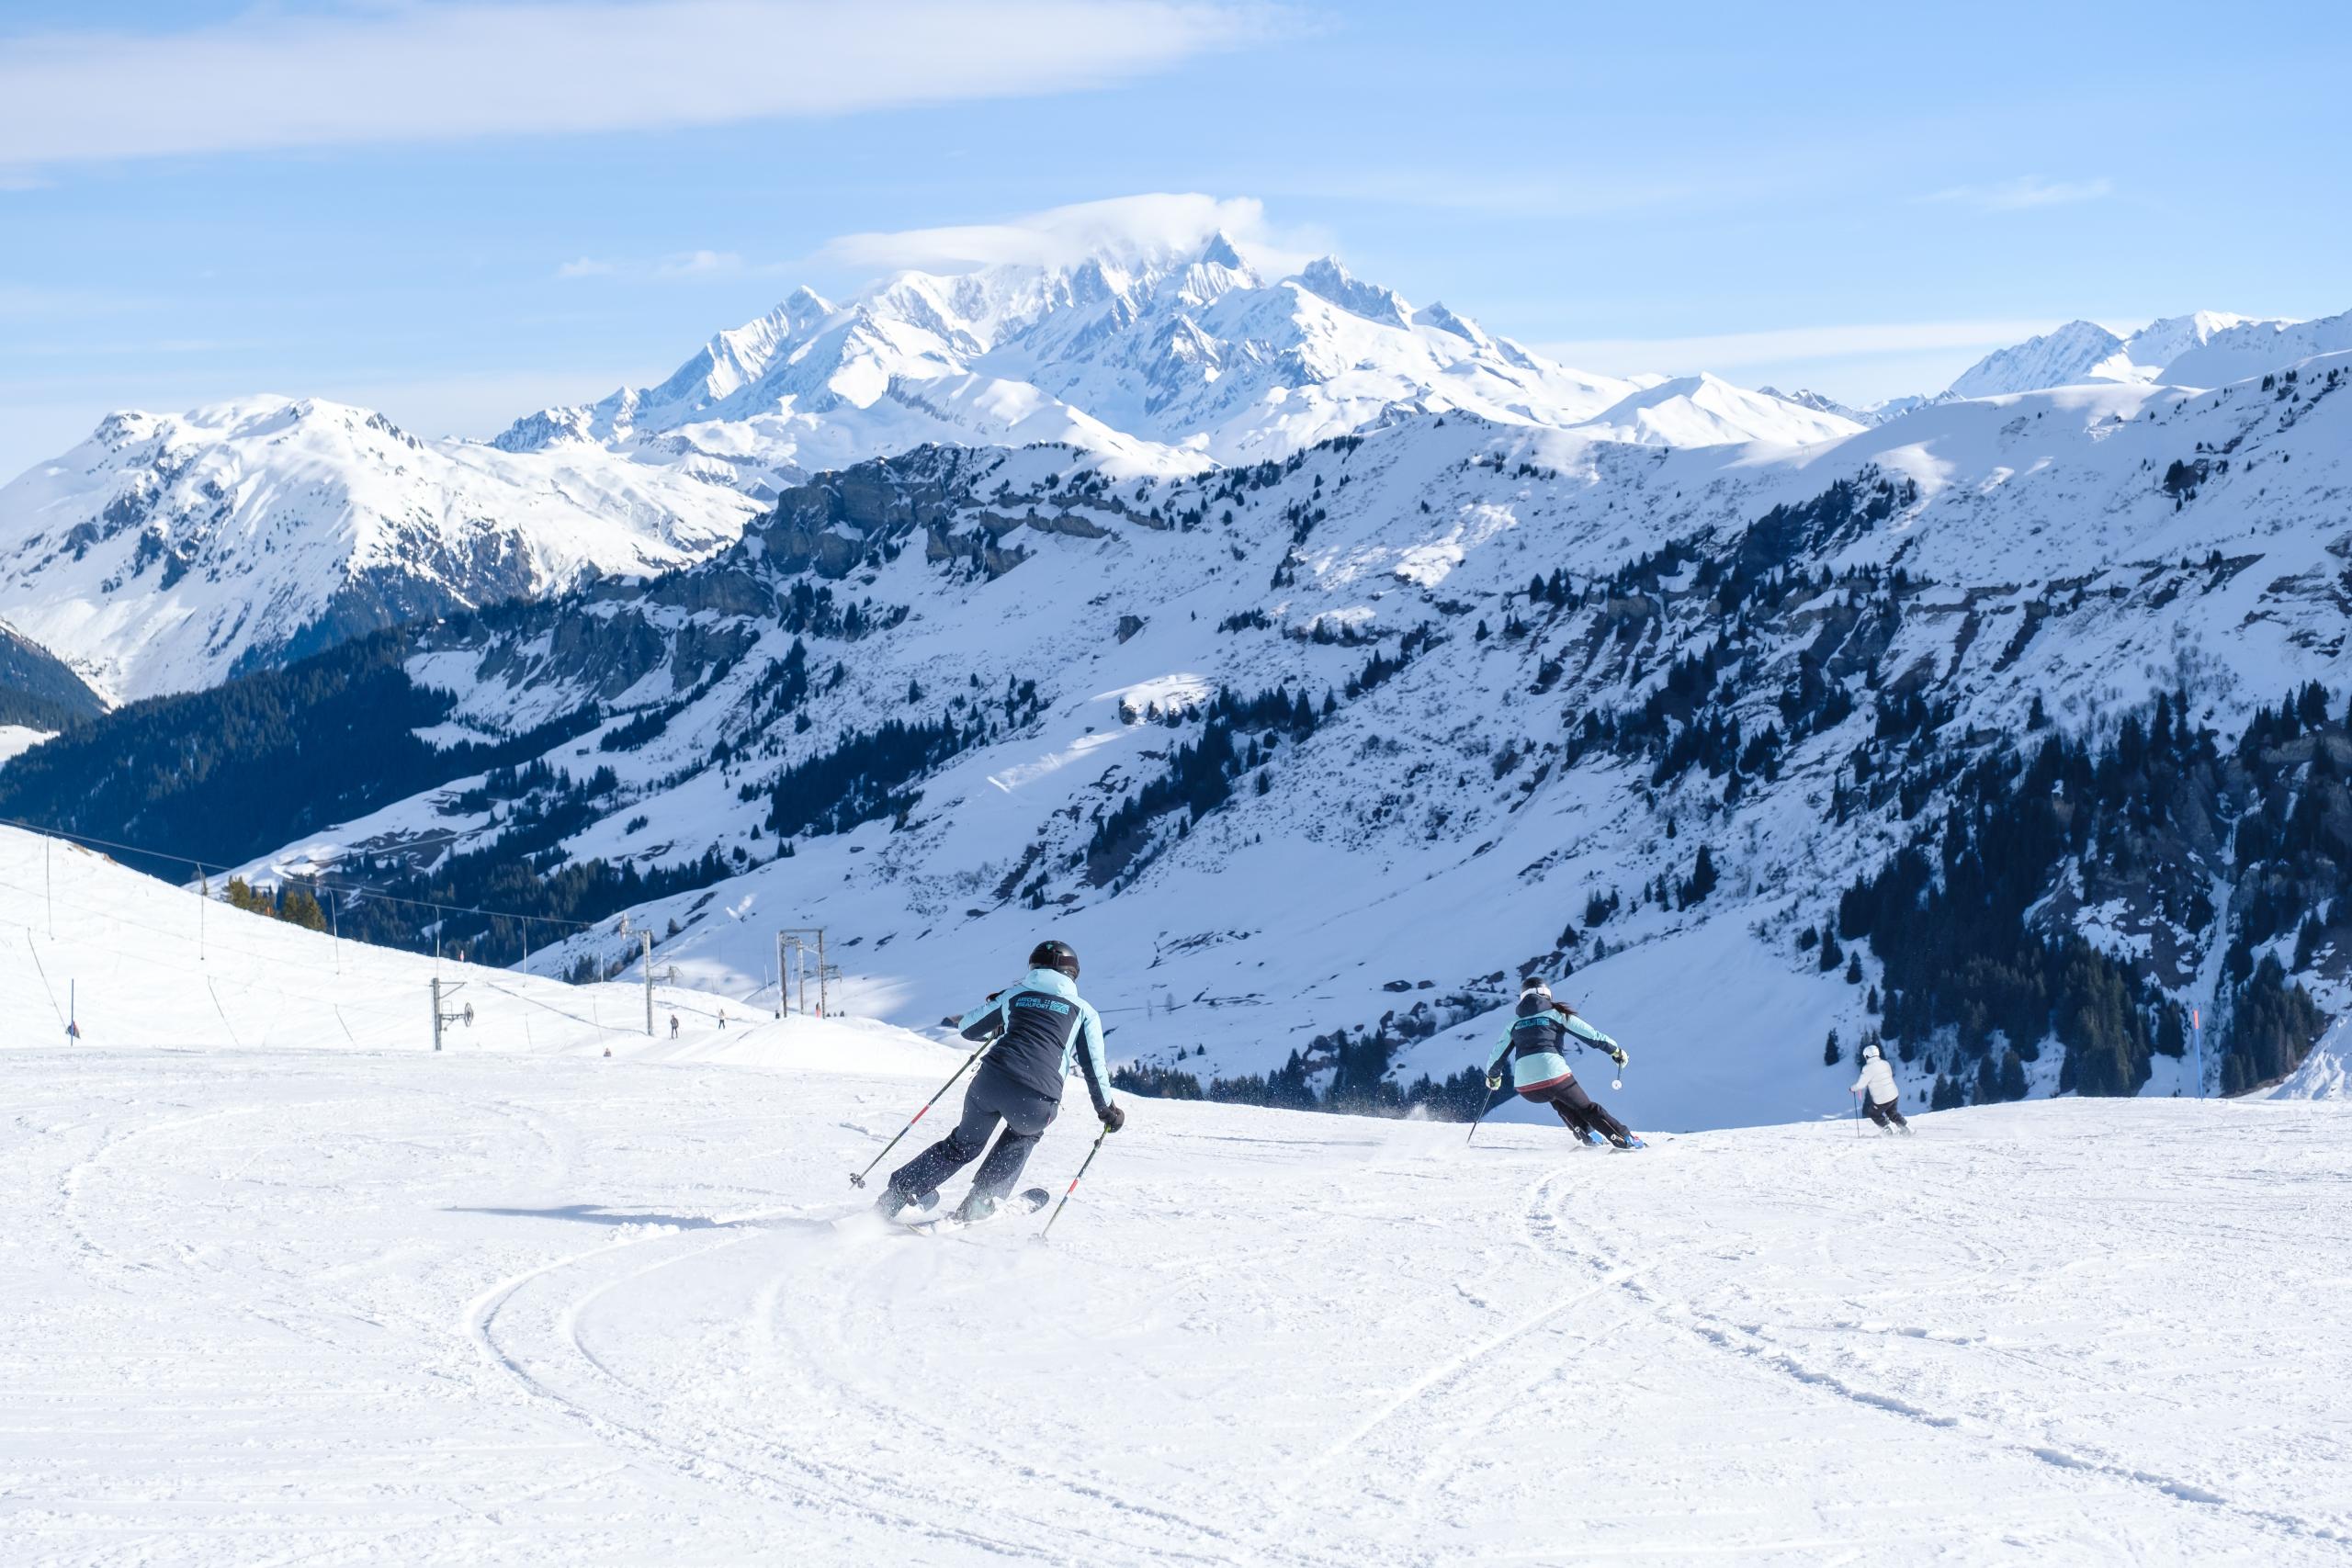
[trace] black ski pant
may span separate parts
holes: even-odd
[[[971,1194],[1001,1201],[1019,1179],[1029,1155],[1059,1110],[1057,1102],[1040,1096],[984,1062],[967,1091],[956,1128],[892,1174],[888,1185],[901,1199],[917,1202],[987,1149],[987,1156],[972,1182]],[[990,1148],[987,1142],[1001,1122],[1003,1130]]]
[[[1901,1113],[1895,1101],[1878,1102],[1865,1098],[1867,1112],[1872,1122],[1883,1129],[1907,1129],[1907,1122]]]
[[[1530,1093],[1522,1090],[1522,1099],[1551,1105],[1572,1131],[1602,1136],[1613,1144],[1623,1145],[1631,1139],[1631,1131],[1591,1099],[1572,1077],[1565,1081]]]

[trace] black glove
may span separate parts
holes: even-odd
[[[1611,1059],[1618,1067],[1622,1068],[1627,1065],[1629,1058],[1627,1054],[1622,1047],[1611,1045],[1610,1053]]]
[[[1489,1075],[1486,1079],[1486,1085],[1490,1093],[1500,1089],[1503,1079],[1498,1076]]]
[[[1105,1106],[1101,1112],[1101,1119],[1105,1132],[1117,1132],[1124,1127],[1126,1118],[1123,1108],[1114,1103]]]

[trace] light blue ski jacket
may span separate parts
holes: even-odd
[[[1020,983],[965,1015],[958,1024],[964,1038],[976,1042],[994,1041],[987,1060],[994,1068],[1039,1096],[1058,1102],[1065,1079],[1075,1070],[1081,1075],[1099,1115],[1110,1103],[1110,1080],[1099,1013],[1080,996],[1076,984],[1058,971],[1037,968],[1030,970]]]
[[[1492,1051],[1487,1071],[1491,1077],[1507,1053],[1512,1055],[1512,1086],[1521,1094],[1539,1092],[1573,1077],[1562,1047],[1571,1036],[1586,1048],[1614,1055],[1619,1048],[1615,1041],[1580,1018],[1562,1011],[1539,994],[1521,999],[1520,1012]]]

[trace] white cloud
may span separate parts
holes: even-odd
[[[12,170],[77,161],[274,148],[707,125],[1091,88],[1272,35],[1284,14],[1228,0],[595,0],[588,5],[394,2],[331,17],[292,17],[266,9],[229,22],[165,35],[83,31],[11,37],[0,51],[0,149]]]
[[[56,288],[15,284],[0,279],[0,321],[41,320],[54,317],[99,314],[135,309],[147,301],[127,297],[111,295],[86,289]]]
[[[2052,181],[2032,175],[1991,184],[1952,186],[1920,197],[1923,202],[1960,205],[1988,212],[2023,210],[2102,199],[2112,193],[2112,182],[2105,177],[2071,181]]]
[[[737,253],[699,249],[672,254],[652,259],[582,257],[560,264],[553,274],[558,280],[612,278],[634,281],[712,281],[779,275],[786,270],[780,263],[752,264]]]
[[[2005,345],[2052,329],[2052,319],[1835,325],[1672,337],[1587,339],[1538,344],[1538,351],[1572,366],[1604,371],[1721,369],[1778,364],[1795,359],[1835,360],[1937,350],[1982,349]]]
[[[729,277],[742,275],[746,270],[743,259],[737,254],[702,249],[664,257],[655,269],[659,276],[673,278],[695,278]]]
[[[1300,248],[1305,235],[1271,231],[1260,202],[1250,198],[1218,198],[1198,194],[1148,194],[1064,206],[993,223],[849,234],[830,242],[820,254],[824,262],[880,271],[899,268],[949,271],[1001,264],[1067,265],[1095,253],[1132,255],[1195,250],[1216,231],[1226,232],[1250,265],[1277,275],[1295,271],[1324,247]]]

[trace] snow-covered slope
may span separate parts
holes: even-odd
[[[1755,443],[1794,446],[1832,440],[1854,434],[1863,423],[1804,393],[1790,399],[1767,390],[1751,392],[1707,374],[1668,380],[1635,391],[1575,428],[1599,438],[1650,446],[1695,446]]]
[[[1219,1105],[1136,1101],[1042,1247],[1032,1218],[943,1238],[884,1233],[846,1182],[962,1057],[905,1037],[814,1022],[741,1066],[460,1051],[7,1049],[8,1132],[0,1141],[0,1270],[9,1306],[1,1448],[11,1562],[632,1562],[1251,1564],[1317,1568],[1576,1560],[1758,1563],[2341,1562],[2352,1515],[2339,1393],[2352,1374],[2352,1234],[2340,1190],[2352,1119],[2336,1104],[2071,1103],[1927,1116],[1901,1145],[1834,1122],[1668,1140],[1630,1156],[1569,1153],[1559,1129],[1383,1123]],[[1058,1190],[1085,1158],[1090,1130],[1075,1102],[1035,1150],[1031,1176]],[[411,993],[346,982],[319,998],[419,1013]]]
[[[2158,320],[2125,337],[2094,322],[2079,320],[1984,356],[1952,382],[1942,398],[1980,398],[2093,382],[2153,383],[2209,388],[2253,377],[2294,359],[2352,348],[2352,326],[2301,323],[2204,310]],[[1898,400],[1883,407],[1890,412],[1905,412],[1922,400]]]
[[[0,615],[65,659],[113,700],[211,685],[233,672],[311,651],[377,626],[520,595],[543,595],[595,576],[650,575],[687,563],[731,542],[754,508],[729,485],[700,477],[692,464],[648,467],[583,445],[522,456],[467,442],[420,440],[375,412],[321,400],[255,398],[173,415],[112,414],[82,445],[0,488]]]
[[[2352,380],[2341,360],[2306,364],[2285,397],[2250,386],[2209,394],[2118,383],[1932,405],[1844,440],[1801,448],[1641,447],[1450,415],[1420,416],[1271,464],[1184,479],[1112,479],[1069,452],[924,452],[792,490],[738,548],[641,596],[604,596],[418,656],[415,677],[460,694],[460,717],[496,735],[602,702],[606,729],[550,751],[550,768],[616,771],[562,846],[570,857],[676,866],[715,849],[741,873],[640,910],[683,974],[746,992],[763,978],[775,927],[826,924],[857,1012],[930,1022],[937,993],[980,995],[1047,929],[1077,941],[1114,1013],[1115,1056],[1211,1077],[1277,1070],[1295,1050],[1329,1084],[1335,1030],[1384,1034],[1399,1083],[1476,1065],[1516,972],[1576,970],[1571,993],[1635,1053],[1624,1096],[1648,1124],[1678,1128],[1778,1121],[1844,1101],[1845,1073],[1823,1065],[1823,1035],[1871,1030],[1879,960],[1860,944],[1852,984],[1797,945],[1849,885],[1928,827],[1962,765],[2048,722],[2053,733],[2110,738],[2121,714],[2179,694],[2223,742],[2305,680],[2348,689],[2337,552],[2352,532]],[[2205,997],[2229,934],[2129,897],[2068,897],[2044,917],[2129,956],[2161,994]],[[462,800],[464,782],[290,843],[270,864],[335,864],[365,847],[487,845],[543,798]],[[2291,930],[2260,938],[2332,1007],[2346,998],[2343,944],[2301,956]],[[2218,1069],[2158,1055],[2144,1092],[2198,1092]],[[1222,795],[1190,772],[1213,731],[1234,752]],[[625,956],[593,934],[540,957],[542,966]],[[1948,1044],[1903,1064],[1915,1094],[1953,1062]],[[1705,846],[1723,884],[1695,902],[1679,891]],[[2062,1055],[2045,1050],[2021,1079],[2037,1095],[2058,1087]],[[926,727],[922,757],[908,736],[858,749],[886,721]]]
[[[2103,379],[2136,379],[2103,372],[2120,360],[2126,340],[2097,323],[2077,320],[2018,344],[1995,351],[1956,378],[1948,389],[1961,399],[1994,396]]]
[[[2206,335],[2166,363],[2162,378],[2171,385],[2213,387],[2253,378],[2309,357],[2352,351],[2352,310],[2309,321],[2239,321]]]
[[[760,320],[718,334],[660,387],[617,391],[594,406],[546,410],[517,422],[498,442],[513,451],[596,442],[655,461],[684,457],[733,466],[745,488],[761,494],[820,470],[934,442],[991,446],[1058,440],[1096,454],[1114,474],[1172,474],[1272,457],[1417,412],[1459,411],[1500,423],[1566,428],[1585,424],[1620,439],[1670,443],[1819,440],[1854,428],[1834,414],[1708,380],[1665,392],[1653,420],[1618,407],[1654,379],[1597,377],[1559,366],[1436,304],[1419,310],[1326,256],[1288,276],[1264,277],[1224,234],[1198,245],[1109,248],[1069,266],[998,265],[958,274],[898,273],[837,306],[803,288]]]
[[[0,995],[0,1039],[11,1047],[62,1043],[70,1021],[88,1047],[322,1047],[432,1052],[430,984],[441,979],[452,1010],[469,1006],[474,1021],[450,1024],[445,1048],[450,1052],[640,1055],[692,1059],[740,1050],[756,1057],[763,1043],[717,1027],[723,1008],[740,1023],[766,1016],[752,1003],[662,983],[654,991],[662,1037],[647,1037],[642,981],[576,987],[534,974],[445,962],[350,941],[233,908],[221,901],[226,879],[213,877],[209,898],[129,870],[96,851],[15,828],[0,827],[0,887],[22,917],[0,937],[18,980]],[[684,1026],[675,1046],[666,1037],[667,1018],[674,1012]]]

